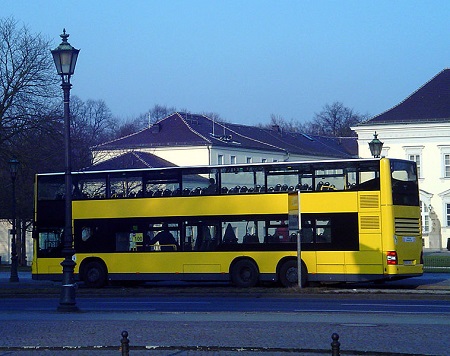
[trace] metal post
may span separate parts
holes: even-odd
[[[78,311],[75,298],[76,290],[76,286],[74,282],[74,268],[76,264],[72,258],[75,252],[73,247],[72,224],[72,191],[71,168],[71,156],[70,133],[70,106],[69,108],[71,86],[69,79],[65,80],[63,76],[63,81],[61,85],[64,93],[64,130],[65,152],[65,214],[64,239],[64,243],[62,252],[64,259],[61,263],[63,270],[63,276],[61,293],[60,298],[60,302],[57,311],[68,312]]]
[[[17,232],[16,227],[16,191],[15,186],[16,176],[15,172],[11,173],[12,183],[12,228],[11,232],[12,236],[11,245],[11,264],[10,277],[9,282],[19,282],[18,271],[18,259],[16,245],[16,236]]]
[[[333,333],[332,336],[332,340],[333,340],[331,344],[332,350],[332,356],[340,356],[340,347],[339,336],[337,333]]]
[[[301,212],[301,208],[300,191],[297,192],[298,196],[298,221],[297,242],[297,263],[298,285],[301,290],[302,287],[302,272],[301,251],[301,231],[302,227]]]
[[[121,344],[121,348],[120,346],[122,356],[129,356],[129,344],[128,333],[127,331],[124,331],[120,334],[122,335]]]

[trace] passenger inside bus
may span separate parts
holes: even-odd
[[[166,251],[177,250],[177,242],[174,237],[169,231],[167,223],[164,223],[162,227],[164,229],[158,233],[150,242],[151,245],[158,243],[161,245],[161,251]]]
[[[237,243],[237,238],[233,228],[231,224],[229,223],[228,222],[223,238],[223,243]]]
[[[288,242],[290,241],[289,236],[289,231],[285,221],[282,221],[280,226],[278,226],[275,232],[275,236],[278,237],[280,243],[281,242]]]
[[[209,181],[209,186],[204,190],[204,194],[215,194],[217,191],[217,186],[214,178],[210,178]]]

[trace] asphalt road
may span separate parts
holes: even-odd
[[[376,285],[351,285],[298,289],[267,288],[237,289],[227,285],[189,285],[148,284],[136,288],[118,286],[95,290],[80,287],[77,294],[78,313],[57,313],[59,283],[33,281],[25,275],[19,275],[20,283],[9,283],[6,275],[0,274],[0,332],[2,336],[0,355],[93,355],[117,355],[123,329],[129,333],[131,355],[194,355],[202,354],[213,355],[258,354],[283,355],[287,353],[303,355],[331,354],[331,334],[339,333],[342,355],[447,355],[450,348],[450,276],[446,274],[427,274],[420,278]]]
[[[437,300],[431,297],[418,299],[411,295],[404,299],[392,299],[391,295],[385,294],[376,298],[363,298],[350,295],[336,297],[330,294],[326,297],[301,295],[278,298],[271,296],[252,297],[243,295],[239,296],[202,296],[197,294],[186,296],[169,296],[121,297],[81,297],[77,299],[77,306],[83,313],[98,312],[133,312],[182,313],[320,313],[390,314],[433,315],[450,317],[450,297]],[[20,298],[2,298],[0,305],[0,313],[10,314],[53,312],[58,304],[58,298]],[[5,320],[4,316],[0,315],[0,319]]]

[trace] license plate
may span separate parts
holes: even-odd
[[[414,265],[414,261],[412,260],[404,260],[404,265]]]

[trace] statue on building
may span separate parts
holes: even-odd
[[[430,228],[429,239],[429,248],[432,249],[436,249],[440,250],[442,246],[442,239],[441,224],[437,215],[432,206],[430,204],[429,209]]]

